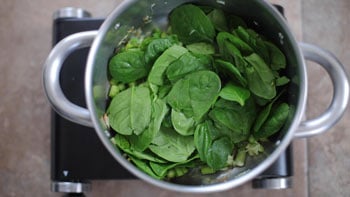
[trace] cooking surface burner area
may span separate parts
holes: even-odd
[[[100,141],[94,129],[76,124],[65,119],[60,116],[56,112],[52,111],[51,146],[51,169],[52,191],[73,194],[82,194],[91,189],[89,181],[94,180],[131,179],[135,178],[110,155]],[[86,108],[84,90],[84,71],[89,48],[85,48],[74,52],[68,57],[62,67],[60,78],[61,87],[67,98],[74,103]],[[84,10],[71,8],[64,8],[54,13],[53,34],[53,46],[67,36],[78,32],[98,29],[104,19],[89,18],[90,14]],[[283,189],[291,187],[291,177],[293,173],[292,160],[292,149],[290,146],[270,168],[254,180],[252,184],[253,188],[264,188]],[[277,8],[283,12],[283,8],[279,6]]]

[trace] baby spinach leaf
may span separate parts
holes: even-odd
[[[289,83],[290,79],[285,76],[283,76],[276,79],[276,86],[283,86]]]
[[[186,117],[182,112],[177,112],[176,110],[172,109],[171,114],[171,118],[172,124],[175,130],[176,131],[181,135],[187,136],[192,135],[193,135],[194,131],[194,127],[195,123],[194,119],[190,117]]]
[[[162,99],[166,97],[167,93],[168,94],[172,87],[169,83],[168,85],[164,85],[159,87],[158,92],[158,98]]]
[[[130,50],[120,53],[116,54],[118,55],[113,56],[109,63],[109,70],[112,77],[118,82],[127,83],[132,82],[147,76],[149,69],[146,64],[144,60],[144,54],[142,51],[138,50]]]
[[[250,46],[245,43],[237,37],[232,34],[225,32],[219,32],[216,38],[220,54],[222,59],[229,62],[234,64],[239,70],[241,73],[244,69],[246,64],[243,58],[244,55],[251,54],[252,52]]]
[[[190,51],[196,54],[211,55],[215,54],[215,47],[211,44],[203,42],[197,42],[199,43],[195,43],[187,45],[186,44],[186,48]]]
[[[112,142],[116,145],[121,149],[124,151],[126,150],[130,150],[131,145],[130,144],[129,142],[124,135],[117,134],[112,138]]]
[[[214,121],[214,128],[212,133],[213,139],[217,139],[225,136],[230,138],[231,142],[235,144],[238,143],[244,142],[248,138],[249,134],[246,133],[236,132],[224,125],[219,122]]]
[[[167,161],[158,157],[153,153],[147,150],[142,152],[132,149],[131,145],[126,136],[118,134],[116,134],[113,139],[114,142],[119,148],[130,156],[130,155],[134,157],[142,160],[146,160],[155,162],[160,163],[166,163]]]
[[[253,135],[256,139],[265,138],[269,137],[279,131],[285,123],[288,117],[290,108],[289,109],[289,105],[285,103],[282,103],[280,104],[274,108],[268,118],[258,131],[254,131]]]
[[[220,74],[224,75],[228,73],[232,78],[233,76],[233,80],[237,82],[244,87],[248,86],[247,85],[247,81],[245,77],[243,77],[239,70],[239,69],[229,62],[223,60],[217,59],[216,61],[215,59],[215,64],[214,64],[218,70],[219,70]]]
[[[131,135],[133,132],[133,130],[130,125],[131,125],[130,116],[131,111],[130,108],[130,98],[132,93],[132,89],[130,88],[126,90],[121,92],[114,97],[111,102],[107,111],[108,116],[110,125],[115,131],[121,134],[126,135]]]
[[[217,31],[228,31],[228,28],[225,13],[220,9],[214,9],[207,15],[209,19],[210,19],[214,26]]]
[[[248,28],[246,30],[250,37],[250,44],[257,54],[258,54],[263,58],[265,62],[270,62],[269,56],[269,52],[267,47],[265,44],[265,39],[262,34],[258,34],[255,30]]]
[[[188,78],[190,86],[189,91],[189,95],[191,99],[191,105],[193,112],[193,116],[195,121],[199,121],[205,113],[209,112],[208,111],[215,102],[217,98],[221,88],[221,82],[219,76],[215,73],[211,71],[199,71],[192,74],[188,75]]]
[[[253,130],[254,133],[259,131],[261,127],[264,123],[268,117],[271,111],[272,106],[274,102],[273,101],[271,102],[264,108],[260,111],[258,115],[254,125]]]
[[[247,28],[243,28],[242,26],[237,26],[233,32],[231,33],[237,36],[242,40],[247,43],[251,46],[255,46],[255,43],[254,43],[256,40],[252,38],[250,38],[250,36],[247,30]],[[251,39],[253,40],[250,40]]]
[[[211,43],[215,36],[215,30],[213,25],[209,19],[201,9],[196,6],[190,4],[186,4],[178,7],[173,10],[170,14],[169,19],[170,25],[172,29],[172,32],[178,35],[180,41],[186,44],[201,42],[207,42]]]
[[[188,51],[187,49],[181,46],[175,45],[162,52],[164,53],[155,61],[155,62],[148,76],[148,80],[149,82],[159,86],[163,85],[164,75],[165,72],[169,65],[173,62],[179,58]]]
[[[260,56],[254,53],[253,54],[244,58],[248,63],[249,66],[246,67],[245,73],[247,77],[248,82],[248,86],[251,92],[256,95],[262,98],[267,99],[271,99],[275,97],[276,95],[276,90],[274,78],[274,75],[272,71],[265,63],[261,58]]]
[[[223,51],[225,50],[225,46],[227,47],[228,44],[231,44],[235,46],[240,52],[243,56],[251,55],[249,54],[253,53],[253,51],[252,47],[251,47],[244,41],[238,37],[230,33],[226,32],[219,32],[217,35],[217,40],[219,48]],[[230,53],[230,51],[229,51],[225,53]]]
[[[250,91],[242,87],[233,84],[233,83],[229,83],[225,85],[220,92],[219,96],[224,99],[237,102],[242,106],[244,106],[245,102],[250,96]]]
[[[113,129],[117,132],[124,135],[129,135],[134,134],[138,135],[142,133],[148,126],[151,118],[151,101],[150,92],[148,88],[143,86],[135,87],[133,87],[121,92],[115,96],[112,100],[107,112],[109,119],[110,124]]]
[[[221,83],[220,79],[218,75],[211,71],[198,71],[187,76],[190,85],[189,88],[189,96],[191,100],[191,105],[193,112],[193,117],[195,121],[199,121],[202,117],[210,108],[215,102],[219,94],[221,87]]]
[[[163,163],[149,162],[150,166],[155,174],[160,177],[163,178],[168,174],[168,171],[178,166],[185,167],[192,167],[193,165],[191,162],[198,158],[198,156],[195,156],[183,162],[171,163]]]
[[[178,80],[173,86],[166,98],[167,103],[174,109],[178,111],[182,112],[189,117],[193,117],[193,112],[191,104],[191,99],[189,94],[190,88],[189,80],[187,78],[183,78],[183,79]]]
[[[167,96],[167,100],[170,106],[176,110],[184,113],[188,117],[193,117],[195,121],[199,121],[202,117],[210,108],[215,102],[218,96],[221,86],[221,82],[219,77],[213,72],[204,70],[200,71],[194,72],[185,76],[185,78],[178,80],[174,85],[172,89]]]
[[[234,133],[229,128],[225,127],[224,126],[219,124],[219,123],[214,120],[208,115],[206,122],[208,122],[208,126],[210,134],[211,142],[211,143],[215,140],[222,137],[226,136],[227,137],[232,138],[233,135],[230,134]]]
[[[211,62],[211,58],[209,56],[203,55],[194,55],[189,52],[186,52],[180,57],[169,65],[166,71],[167,78],[169,79],[171,83],[175,83],[177,80],[182,78],[186,75],[192,72],[200,70],[205,70],[210,69]]]
[[[153,40],[147,45],[144,57],[146,63],[153,63],[163,52],[174,44],[174,41],[170,39],[164,38],[158,38],[160,39],[155,39]]]
[[[212,137],[211,133],[212,129],[212,123],[208,120],[204,122],[197,125],[195,130],[194,137],[194,143],[199,155],[200,159],[204,162],[206,162],[209,148],[211,146],[212,142]]]
[[[159,179],[163,178],[159,176],[152,170],[152,169],[148,163],[147,161],[141,160],[136,158],[132,156],[130,156],[131,161],[142,171],[154,178]]]
[[[274,44],[270,42],[266,41],[264,41],[265,44],[267,49],[268,49],[269,54],[269,58],[270,62],[269,63],[272,70],[277,70],[284,69],[286,66],[286,60],[285,56],[278,47]]]
[[[135,150],[139,151],[143,151],[149,146],[159,130],[162,122],[169,109],[166,105],[165,101],[161,100],[162,99],[158,99],[152,102],[152,111],[151,120],[149,126],[140,135],[134,135],[128,136],[130,143]]]
[[[148,45],[154,40],[162,38],[162,35],[165,33],[163,32],[159,29],[154,29],[151,34],[152,35],[147,36],[143,38],[141,43],[140,45],[140,49],[144,51],[145,51]]]
[[[182,162],[186,161],[193,152],[195,149],[193,138],[192,136],[182,136],[172,129],[162,127],[159,131],[149,147],[149,149],[157,155],[164,159],[168,161],[175,162]]]
[[[134,88],[133,94],[131,95],[130,112],[131,129],[132,127],[134,133],[137,135],[141,134],[148,126],[151,118],[151,101],[150,92],[148,88],[146,87],[139,86]]]
[[[261,35],[255,32],[254,30],[250,29],[246,29],[242,27],[238,27],[235,31],[234,33],[242,40],[248,44],[253,50],[256,53],[266,62],[264,63],[269,63],[270,61],[269,56],[270,58],[269,53],[267,46],[265,44],[264,40],[261,36]]]
[[[231,155],[233,151],[233,145],[228,137],[223,137],[214,141],[210,148],[209,147],[207,158],[207,165],[216,170],[218,170],[226,166],[229,155]]]
[[[222,44],[220,44],[218,43],[219,50],[221,58],[225,60],[226,61],[231,62],[240,67],[243,62],[242,61],[242,55],[241,53],[236,46],[229,42],[222,41]]]
[[[224,126],[231,130],[233,135],[238,137],[238,139],[232,139],[235,141],[240,140],[245,138],[250,135],[250,130],[255,120],[256,114],[256,106],[253,99],[248,99],[243,107],[238,104],[239,103],[228,101],[223,99],[219,99],[216,103],[214,107],[209,113],[209,117],[221,128],[220,125]]]
[[[149,163],[152,170],[156,175],[162,178],[164,178],[167,174],[168,170],[169,170],[177,166],[179,164],[177,163],[167,163],[163,164],[152,162]]]

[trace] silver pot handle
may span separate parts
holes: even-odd
[[[317,63],[323,67],[328,73],[332,82],[333,88],[333,97],[331,103],[324,113],[314,119],[303,121],[300,125],[295,135],[296,138],[310,137],[315,135],[320,134],[326,131],[339,121],[346,109],[349,98],[349,84],[347,74],[342,65],[334,55],[327,51],[316,46],[309,44],[303,43],[298,44],[301,48],[305,59],[313,61]]]
[[[63,117],[69,120],[82,125],[92,127],[92,123],[89,111],[85,108],[79,106],[69,101],[63,93],[61,87],[60,88],[59,76],[63,63],[67,56],[78,49],[79,49],[91,46],[92,42],[97,35],[97,31],[88,31],[84,32],[73,34],[65,38],[58,43],[56,45],[51,51],[45,62],[43,70],[43,83],[46,94],[48,99],[52,106],[55,111]]]

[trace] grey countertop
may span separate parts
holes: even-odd
[[[0,196],[62,196],[50,192],[50,108],[42,87],[41,75],[43,63],[51,48],[51,37],[52,13],[57,9],[68,6],[80,7],[90,11],[96,17],[104,17],[122,1],[108,0],[103,1],[85,0],[72,1],[68,0],[55,1],[35,0],[3,0],[0,7],[0,145]],[[349,110],[347,110],[343,119],[327,133],[308,140],[294,140],[294,188],[285,190],[252,190],[249,183],[235,189],[224,192],[209,194],[202,196],[341,196],[347,196],[350,192],[349,184],[350,180],[350,146],[348,142],[350,138],[348,133],[350,129],[349,116]],[[329,1],[325,0],[296,0],[292,1],[278,0],[271,0],[271,2],[281,4],[285,9],[288,22],[297,39],[317,44],[337,55],[344,64],[350,62],[349,48],[350,38],[350,17],[348,13],[350,9],[350,1],[346,0]],[[88,196],[176,196],[180,194],[157,188],[139,180],[125,180],[123,181],[93,181],[93,190]],[[308,62],[309,68],[309,97],[306,117],[314,117],[321,113],[325,110],[331,98],[332,88],[330,81],[324,70]],[[199,196],[184,193],[183,196]],[[349,65],[344,66],[349,70]]]

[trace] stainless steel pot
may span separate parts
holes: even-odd
[[[94,127],[100,139],[113,157],[133,174],[142,179],[157,186],[175,191],[201,193],[221,191],[241,185],[257,176],[270,166],[295,138],[312,136],[326,131],[331,127],[341,118],[349,100],[349,88],[348,79],[341,63],[330,53],[313,45],[296,42],[284,19],[273,6],[263,0],[252,0],[248,1],[234,0],[146,0],[139,1],[125,1],[110,14],[98,31],[91,31],[74,34],[61,41],[53,49],[45,62],[43,75],[44,87],[48,98],[55,110],[64,117],[74,122],[84,125]],[[167,16],[170,11],[181,4],[189,2],[208,5],[221,8],[228,12],[232,12],[248,20],[267,37],[279,45],[287,57],[288,65],[288,75],[292,80],[292,84],[289,90],[289,103],[294,107],[293,114],[281,132],[280,137],[266,148],[267,155],[248,160],[245,167],[232,169],[213,175],[186,177],[175,182],[168,182],[154,179],[139,170],[122,156],[120,152],[110,141],[105,123],[102,119],[106,106],[107,93],[109,88],[107,76],[107,69],[108,61],[117,45],[123,42],[130,30],[140,28],[147,31],[155,25],[161,28],[167,26]],[[63,94],[59,82],[59,74],[63,62],[68,55],[76,49],[91,46],[87,62],[85,74],[85,89],[87,109],[72,104]],[[332,101],[328,109],[321,115],[311,120],[303,120],[307,98],[307,74],[304,59],[314,61],[324,67],[330,76],[334,88]]]

